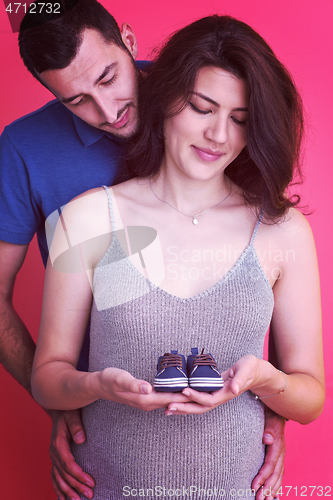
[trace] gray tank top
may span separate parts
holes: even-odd
[[[95,270],[93,284],[94,299],[91,315],[89,371],[96,371],[112,366],[126,370],[136,377],[153,383],[158,357],[174,348],[186,356],[191,353],[191,347],[205,348],[205,352],[212,353],[221,371],[230,367],[243,355],[250,353],[262,359],[264,338],[271,320],[274,302],[272,290],[258,259],[253,244],[261,219],[256,224],[250,243],[227,274],[209,289],[191,298],[180,298],[168,293],[152,283],[135,267],[123,249],[122,233],[115,223],[112,199],[107,189],[113,234],[112,242]],[[88,438],[84,445],[73,445],[74,456],[83,469],[94,477],[96,484],[94,491],[94,500],[119,500],[128,497],[201,500],[207,498],[230,500],[235,498],[252,498],[251,483],[263,463],[264,451],[262,440],[264,420],[263,404],[248,391],[238,397],[202,415],[165,416],[162,409],[149,412],[101,399],[83,409],[83,419]]]

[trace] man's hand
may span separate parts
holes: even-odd
[[[263,437],[263,441],[266,445],[266,452],[265,461],[257,476],[254,479],[252,483],[252,488],[257,491],[256,500],[263,500],[263,494],[266,492],[271,494],[266,497],[266,500],[273,500],[281,486],[284,470],[285,444],[284,433],[285,419],[275,413],[267,407],[265,405],[265,425]]]
[[[50,454],[53,465],[51,475],[54,489],[60,500],[66,500],[66,496],[72,500],[80,500],[79,493],[90,499],[93,498],[94,479],[85,473],[75,461],[70,449],[70,444],[72,439],[78,444],[83,443],[86,438],[80,415],[80,410],[58,411],[50,410],[53,422],[50,449]],[[159,408],[166,408],[171,401],[180,402],[189,402],[189,398],[179,393],[159,393],[153,390],[148,382],[136,379],[126,371],[114,368],[108,368],[103,371],[103,384],[108,390],[109,395],[112,395],[112,400],[148,411]]]
[[[51,411],[53,426],[49,451],[53,466],[51,474],[52,482],[55,491],[58,496],[59,500],[66,500],[67,497],[73,500],[80,500],[79,494],[83,495],[89,499],[93,498],[93,493],[94,481],[92,477],[85,473],[75,461],[70,449],[70,444],[73,439],[78,444],[83,443],[86,438],[85,433],[81,419],[80,410],[65,411],[67,412],[55,411]]]

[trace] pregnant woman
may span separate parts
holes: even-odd
[[[262,438],[265,405],[286,418],[307,424],[320,415],[324,400],[324,388],[318,271],[313,237],[306,219],[295,207],[299,198],[292,198],[288,187],[297,171],[302,129],[302,104],[291,77],[261,37],[246,24],[226,16],[212,16],[193,23],[173,35],[156,58],[141,89],[142,128],[127,162],[132,179],[117,186],[92,190],[73,200],[64,210],[53,239],[46,278],[43,310],[32,381],[34,397],[43,407],[63,409],[82,408],[87,442],[72,449],[79,464],[96,479],[95,500],[117,500],[130,496],[201,499],[207,496],[227,499],[256,496],[250,485],[264,461]],[[172,350],[187,356],[195,346],[213,355],[224,380],[224,387],[209,394],[186,387],[179,393],[155,392],[153,385],[158,357]],[[92,319],[89,373],[75,370],[89,315]],[[269,327],[275,343],[278,369],[262,358],[264,338]]]

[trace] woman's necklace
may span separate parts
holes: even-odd
[[[163,200],[157,196],[157,195],[153,189],[151,182],[151,178],[149,178],[149,182],[151,190],[155,197],[160,201],[167,204],[168,205],[175,210],[183,215],[187,216],[192,218],[192,223],[197,226],[199,222],[197,218],[198,217],[222,204],[230,195],[232,190],[232,185],[230,180],[230,189],[228,194],[217,204],[212,207],[209,208],[200,213],[192,215],[186,214],[182,212],[172,205],[167,201]]]

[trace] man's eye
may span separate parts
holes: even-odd
[[[82,97],[78,102],[74,103],[71,104],[74,106],[78,106],[84,103],[85,103],[85,102],[87,98],[88,97]]]
[[[207,114],[211,113],[211,111],[209,110],[202,110],[196,107],[192,102],[188,101],[188,103],[192,110],[193,109],[195,112],[206,115]]]
[[[116,80],[118,76],[116,72],[112,77],[112,78],[107,81],[103,82],[102,81],[102,85],[106,85],[105,86],[113,84]]]

